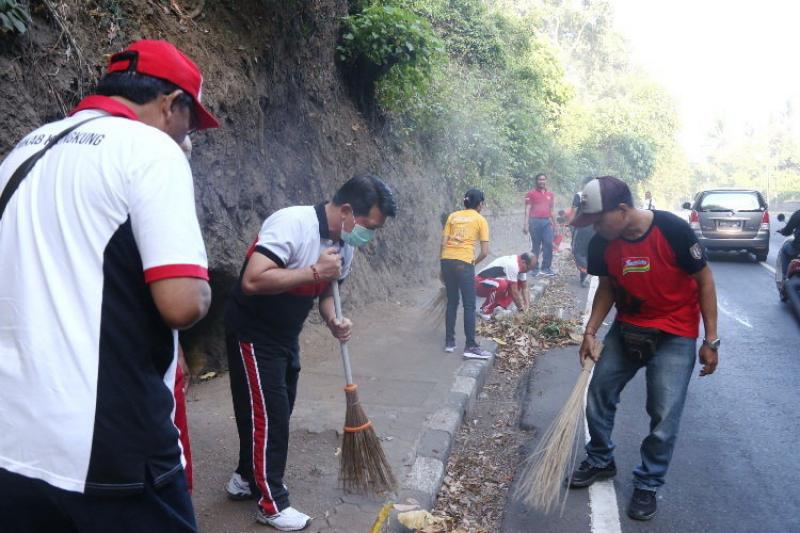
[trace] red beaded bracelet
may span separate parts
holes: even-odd
[[[315,266],[311,265],[313,266],[310,267],[312,271],[313,277],[315,283],[319,283],[320,281],[320,276]]]

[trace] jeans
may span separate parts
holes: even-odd
[[[792,259],[796,258],[800,252],[800,247],[792,240],[786,240],[783,244],[781,248],[782,270],[782,274],[785,280],[788,268],[790,263]]]
[[[646,369],[646,379],[647,391],[646,410],[650,418],[650,432],[641,445],[641,463],[633,472],[635,488],[654,491],[663,484],[672,455],[688,387],[695,363],[696,339],[664,334],[656,353],[645,363],[626,356],[623,352],[619,324],[615,323],[606,337],[602,355],[595,367],[587,395],[586,417],[591,441],[586,445],[587,459],[592,466],[601,467],[608,465],[613,459],[614,445],[611,438],[617,406],[622,390],[643,365]]]
[[[548,270],[551,268],[553,252],[553,247],[554,231],[550,218],[529,218],[529,232],[532,246],[531,251],[536,257],[538,263],[538,258],[541,257],[541,270]]]
[[[445,285],[447,298],[445,333],[445,343],[449,346],[455,345],[455,324],[460,295],[463,299],[464,317],[464,331],[466,339],[466,347],[472,347],[477,345],[475,338],[475,317],[476,299],[474,275],[474,265],[463,261],[451,259],[441,259],[441,269]]]

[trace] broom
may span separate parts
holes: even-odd
[[[574,466],[578,448],[576,437],[578,428],[582,427],[585,415],[584,398],[594,364],[593,359],[586,357],[580,375],[566,403],[559,412],[555,420],[543,435],[541,440],[532,454],[526,459],[522,478],[515,491],[515,496],[526,504],[548,514],[552,507],[560,502],[562,513],[566,500],[566,490],[564,479]],[[598,354],[602,351],[602,342],[595,340],[591,353]]]
[[[424,306],[424,312],[420,319],[431,326],[438,326],[444,319],[446,312],[446,306],[447,300],[445,287],[440,287],[437,291],[436,295]]]
[[[344,491],[350,493],[380,493],[393,489],[396,482],[379,440],[369,420],[360,403],[357,392],[357,385],[353,383],[349,354],[346,342],[341,342],[340,346],[346,382],[346,411],[340,462],[339,483]],[[343,318],[338,284],[335,280],[332,284],[336,317],[338,319]]]

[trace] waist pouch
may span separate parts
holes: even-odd
[[[624,322],[620,322],[620,331],[624,353],[629,357],[639,361],[645,362],[651,358],[655,353],[663,336],[663,332],[657,328],[638,326]]]

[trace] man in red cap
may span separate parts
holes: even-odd
[[[152,531],[195,532],[197,528],[183,470],[179,436],[173,420],[175,404],[173,393],[177,361],[177,330],[191,326],[206,314],[210,301],[206,253],[195,210],[192,173],[180,146],[190,131],[219,126],[216,120],[201,104],[202,75],[196,65],[171,44],[161,41],[139,41],[111,58],[107,74],[99,81],[95,95],[83,99],[67,118],[40,127],[21,140],[0,165],[0,393],[0,522],[3,530],[19,533],[47,531]]]
[[[634,490],[626,513],[635,520],[650,520],[656,513],[656,490],[663,485],[677,436],[679,424],[697,352],[701,365],[700,376],[712,375],[718,363],[717,306],[713,276],[706,262],[705,251],[698,242],[694,232],[685,221],[669,212],[634,208],[630,188],[616,177],[607,176],[590,180],[582,189],[578,213],[572,224],[578,228],[592,224],[597,233],[589,243],[588,273],[600,277],[579,354],[582,362],[588,357],[597,360],[587,395],[586,417],[590,435],[586,458],[573,474],[570,483],[571,488],[587,487],[597,480],[616,476],[611,437],[617,405],[623,389],[642,367],[647,369],[647,412],[650,417],[650,433],[641,443],[642,462],[633,472]],[[604,341],[604,348],[598,359],[590,351],[596,335],[612,305],[616,306],[616,319]],[[706,335],[698,351],[696,345],[701,314]]]

